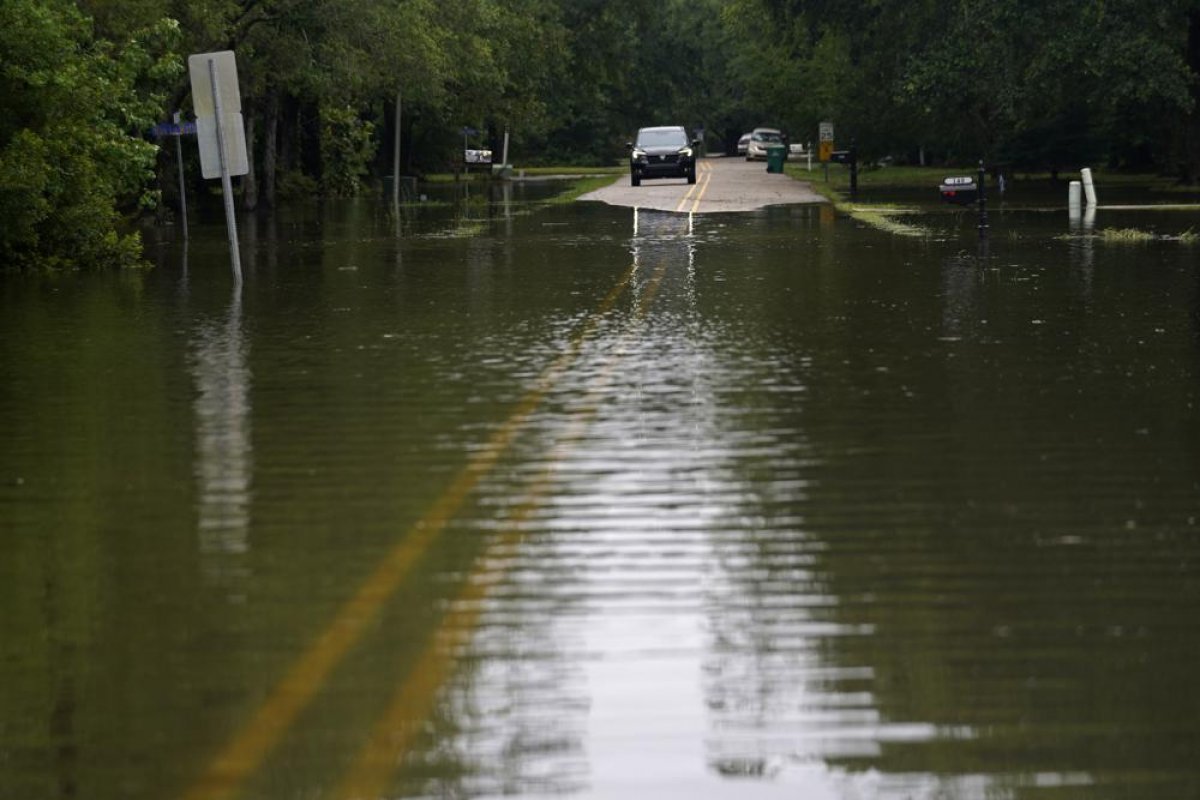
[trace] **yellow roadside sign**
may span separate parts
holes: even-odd
[[[831,155],[834,149],[834,142],[830,140],[824,140],[819,142],[818,159],[821,162],[827,162],[831,159]]]

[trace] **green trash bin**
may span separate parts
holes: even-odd
[[[787,150],[786,146],[782,145],[771,145],[766,148],[767,154],[767,173],[784,173],[784,164],[786,160]]]

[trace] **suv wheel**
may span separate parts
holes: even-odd
[[[635,170],[631,170],[631,184],[634,188],[640,186],[641,179],[639,173]]]
[[[694,165],[687,173],[687,182],[690,184],[696,184],[696,171]]]

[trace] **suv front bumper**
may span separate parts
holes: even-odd
[[[676,154],[666,155],[649,155],[631,162],[631,168],[637,171],[640,176],[646,178],[673,177],[687,177],[694,168],[694,159],[680,156]]]

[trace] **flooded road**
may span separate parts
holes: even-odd
[[[581,200],[602,202],[616,206],[647,210],[699,214],[752,211],[771,205],[824,203],[825,199],[811,189],[807,182],[795,180],[781,173],[767,174],[763,162],[749,162],[739,158],[707,158],[697,161],[697,181],[690,186],[685,179],[647,179],[638,187],[632,186],[628,175],[607,186],[584,195]]]
[[[1194,250],[1175,241],[1123,246],[1069,234],[1065,212],[995,207],[986,251],[962,215],[931,216],[936,237],[891,237],[820,206],[787,205],[731,215],[679,214],[590,203],[544,206],[518,192],[408,210],[398,226],[365,200],[242,222],[244,287],[232,287],[219,211],[193,225],[193,242],[147,241],[156,269],[145,275],[0,276],[0,797],[177,798],[622,797],[711,798],[1186,798],[1200,793],[1200,527],[1200,291]]]

